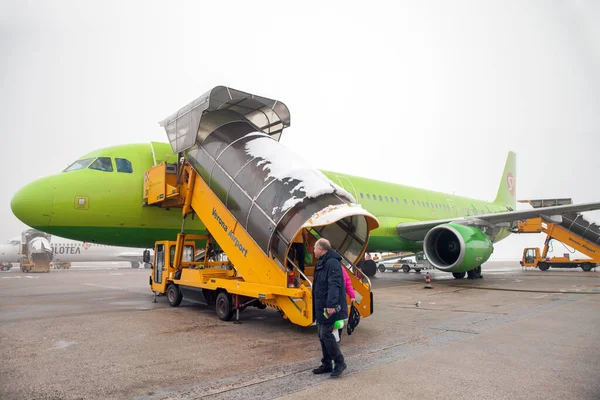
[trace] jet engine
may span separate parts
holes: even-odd
[[[493,251],[493,246],[488,236],[479,229],[475,227],[456,224],[445,224],[434,227],[430,230],[425,237],[423,246],[425,254],[430,263],[436,268],[443,271],[456,273],[470,271],[480,266],[489,259]]]

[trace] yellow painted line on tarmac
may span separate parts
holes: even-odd
[[[42,302],[24,302],[13,304],[0,304],[0,307],[11,307],[29,305],[48,305],[60,303],[69,303],[87,301],[113,300],[132,299],[140,297],[138,296],[115,296],[113,297],[91,298],[82,298],[67,300],[50,301],[50,302],[46,301]]]
[[[499,291],[518,292],[540,293],[561,294],[594,294],[598,295],[600,292],[585,291],[551,290],[522,289],[500,288],[480,286],[474,286],[452,285],[447,286],[465,289],[493,290]]]
[[[122,288],[112,286],[102,285],[90,283],[82,283],[82,285],[90,286],[95,287],[108,289],[117,290],[127,290]]]

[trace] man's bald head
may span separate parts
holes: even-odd
[[[331,248],[332,248],[330,243],[327,239],[323,238],[321,238],[316,241],[315,246],[317,246],[321,248],[322,250],[327,251],[331,250]]]

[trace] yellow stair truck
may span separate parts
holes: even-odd
[[[184,298],[215,306],[219,319],[228,320],[248,306],[275,308],[294,324],[305,326],[313,324],[315,313],[323,310],[312,310],[312,264],[301,271],[292,255],[292,241],[304,228],[309,234],[308,244],[312,245],[320,237],[326,237],[341,255],[357,296],[356,306],[361,316],[366,317],[373,313],[373,299],[370,280],[355,267],[364,254],[371,230],[379,226],[377,219],[354,201],[353,197],[279,143],[282,132],[290,123],[289,111],[284,103],[222,86],[217,86],[160,123],[165,129],[174,153],[178,154],[178,162],[174,164],[160,164],[145,172],[144,203],[147,207],[182,208],[182,229],[176,240],[156,242],[150,284],[154,294],[165,294],[170,305],[177,306]],[[192,217],[200,219],[208,232],[204,235],[185,234],[185,220]],[[209,256],[217,248],[227,256],[226,261]],[[206,246],[202,260],[195,260],[196,247]]]

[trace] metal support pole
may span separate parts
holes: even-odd
[[[240,307],[239,302],[239,295],[236,294],[235,297],[235,302],[236,316],[236,320],[233,322],[236,324],[241,324],[241,322],[239,320],[239,311]]]

